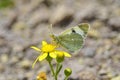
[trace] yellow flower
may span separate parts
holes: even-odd
[[[41,61],[45,59],[45,57],[46,59],[48,55],[52,58],[56,58],[56,54],[54,53],[53,53],[56,47],[56,46],[52,44],[48,44],[46,41],[42,41],[42,45],[41,49],[37,47],[34,46],[30,47],[37,51],[41,52],[43,54],[40,54],[34,62],[32,66],[33,68],[34,66],[38,60]]]
[[[45,72],[40,72],[37,76],[37,80],[47,80],[47,77]]]
[[[57,46],[52,44],[48,44],[46,41],[42,41],[42,45],[41,49],[37,47],[34,46],[30,47],[37,51],[41,52],[41,53],[34,62],[32,66],[34,69],[34,66],[38,60],[41,61],[47,58],[48,56],[52,58],[56,58],[57,56],[57,54],[61,54],[61,53],[65,55],[66,57],[70,57],[72,56],[68,53],[63,51],[54,50],[58,47]]]
[[[57,54],[57,59],[56,57],[57,62],[61,63],[62,62],[64,61],[64,57],[70,57],[72,56],[68,53],[63,51],[58,51],[58,50],[54,52]]]
[[[56,50],[55,53],[56,53],[58,57],[63,57],[63,56],[67,57],[71,57],[72,56],[68,53],[64,51]]]

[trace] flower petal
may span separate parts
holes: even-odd
[[[72,56],[68,53],[63,51],[63,52],[66,57],[70,57]]]
[[[38,47],[32,46],[30,47],[35,50],[40,52],[41,51]]]
[[[48,43],[46,41],[42,41],[42,46],[46,45]]]
[[[50,52],[55,51],[53,50],[57,47],[51,44],[47,44],[47,45],[42,46],[41,50],[43,51],[41,52]]]
[[[48,55],[48,53],[44,53],[39,57],[39,61],[41,61],[45,59]]]
[[[38,56],[32,65],[32,67],[33,69],[40,56]]]
[[[57,57],[56,53],[54,52],[56,51],[52,52],[49,53],[50,57],[55,58]]]

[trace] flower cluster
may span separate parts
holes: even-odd
[[[36,46],[32,46],[30,47],[37,51],[41,53],[36,59],[33,64],[32,66],[34,69],[34,66],[38,60],[41,61],[48,58],[52,58],[50,59],[56,58],[58,62],[62,62],[65,56],[66,57],[70,57],[72,56],[68,53],[64,51],[56,50],[57,46],[57,45],[52,44],[48,44],[46,41],[42,41],[42,45],[41,48],[35,47]]]

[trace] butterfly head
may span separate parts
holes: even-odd
[[[59,42],[59,41],[58,37],[53,34],[51,34],[50,37],[52,38],[52,42],[56,44],[60,43]]]

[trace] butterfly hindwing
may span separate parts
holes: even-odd
[[[83,41],[82,36],[79,36],[81,35],[74,33],[70,33],[72,34],[67,34],[63,36],[58,36],[59,42],[60,45],[64,47],[70,51],[74,51],[80,49],[81,48],[83,44],[82,45]]]

